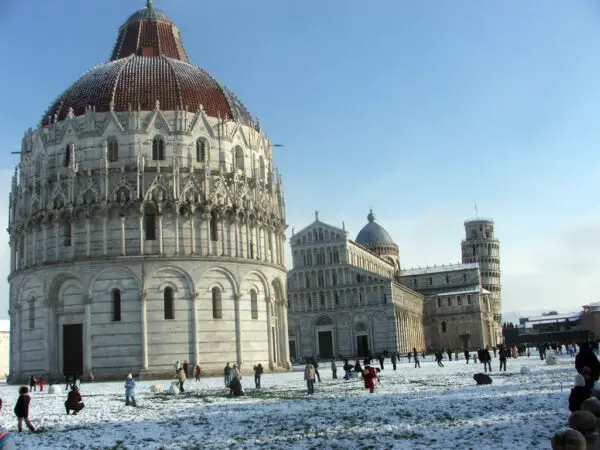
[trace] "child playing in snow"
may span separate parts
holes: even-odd
[[[22,433],[23,424],[23,420],[27,426],[30,431],[35,432],[35,429],[28,417],[29,413],[29,406],[31,398],[28,393],[30,392],[27,387],[24,386],[19,389],[19,394],[20,394],[14,409],[14,412],[18,419],[18,431]]]
[[[379,384],[380,379],[375,368],[371,367],[369,362],[365,366],[363,375],[365,388],[369,390],[373,394],[375,386],[374,381],[376,378]]]
[[[575,376],[575,386],[571,390],[569,398],[569,411],[574,412],[580,410],[583,402],[587,399],[591,397],[591,391],[586,385],[586,381],[580,373]]]
[[[134,381],[131,373],[127,375],[125,386],[126,406],[128,406],[131,398],[131,402],[132,406],[136,407],[135,394],[135,381]]]

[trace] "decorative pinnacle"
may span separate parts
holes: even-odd
[[[146,7],[148,8],[152,8],[153,6],[153,1],[151,0],[147,0]]]

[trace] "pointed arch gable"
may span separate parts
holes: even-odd
[[[168,286],[169,287],[172,288],[173,292],[176,293],[179,291],[179,290],[176,284],[170,281],[163,281],[159,286],[157,290],[160,293],[164,293],[164,292]]]

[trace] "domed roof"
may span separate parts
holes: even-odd
[[[94,67],[86,73],[61,95],[46,112],[42,121],[43,125],[65,119],[71,111],[76,116],[83,115],[88,107],[93,107],[97,112],[138,110],[151,111],[158,105],[163,112],[184,109],[195,112],[202,106],[208,116],[239,122],[249,126],[255,126],[255,122],[243,104],[229,91],[204,70],[190,63],[181,40],[179,31],[163,12],[153,7],[152,1],[148,1],[147,6],[133,14],[120,29],[110,62]]]
[[[131,22],[143,20],[157,20],[171,22],[171,19],[161,10],[153,6],[153,0],[148,0],[145,8],[143,8],[137,11],[129,17],[126,23],[127,24]]]
[[[367,217],[368,222],[359,232],[355,240],[356,243],[368,249],[371,249],[376,247],[391,246],[397,246],[387,231],[375,221],[375,216],[371,210]]]

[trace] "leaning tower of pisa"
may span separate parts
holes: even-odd
[[[499,240],[495,238],[494,229],[494,221],[490,219],[477,218],[465,221],[465,226],[466,238],[461,242],[462,252],[462,263],[479,263],[482,287],[489,292],[490,304],[493,315],[493,332],[496,337],[495,342],[502,342],[502,311],[501,288],[500,255],[500,245]]]

